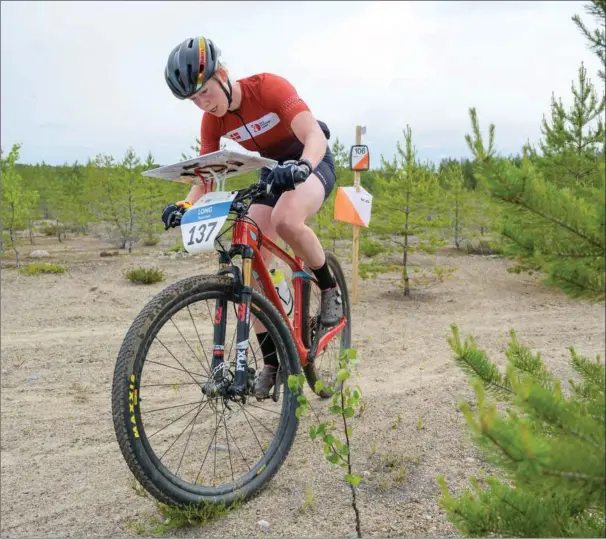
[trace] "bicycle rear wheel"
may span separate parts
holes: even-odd
[[[323,352],[316,357],[313,362],[308,363],[303,370],[309,385],[315,393],[322,398],[329,398],[333,394],[323,388],[320,392],[315,392],[315,385],[317,380],[322,380],[325,386],[333,387],[335,383],[339,364],[338,360],[340,352],[351,347],[351,310],[347,284],[340,264],[335,254],[329,250],[325,250],[326,261],[332,274],[337,282],[342,294],[343,306],[343,314],[346,320],[346,324],[342,331],[329,342]],[[302,339],[305,346],[309,348],[318,329],[319,323],[321,290],[312,280],[304,280],[302,294]]]
[[[201,389],[210,378],[214,322],[220,319],[215,312],[215,305],[224,304],[226,313],[237,317],[233,285],[231,277],[213,275],[187,278],[170,286],[154,297],[135,319],[125,337],[116,362],[112,392],[112,407],[115,432],[123,455],[131,471],[142,486],[159,501],[172,505],[212,503],[230,505],[235,501],[243,501],[257,494],[278,471],[292,446],[299,423],[295,415],[298,395],[288,390],[287,375],[301,373],[296,349],[291,334],[275,307],[263,296],[253,291],[250,313],[261,321],[275,343],[282,374],[280,401],[260,403],[249,396],[244,403],[226,397],[205,395]],[[228,325],[223,373],[228,377],[234,375],[236,349]],[[262,366],[262,360],[249,338],[249,367],[258,371]],[[189,343],[183,344],[188,336],[192,337],[196,351]]]

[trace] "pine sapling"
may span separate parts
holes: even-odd
[[[310,427],[310,437],[312,441],[318,439],[322,441],[325,458],[332,464],[346,470],[343,476],[344,480],[349,484],[352,498],[352,506],[355,516],[355,527],[358,537],[362,537],[360,514],[357,504],[356,489],[361,481],[361,476],[353,473],[351,459],[351,438],[353,431],[348,422],[355,414],[361,403],[361,390],[359,386],[350,387],[345,383],[356,374],[356,367],[359,363],[355,350],[349,349],[341,352],[339,359],[339,370],[336,378],[331,386],[327,386],[322,380],[318,380],[315,385],[315,391],[327,390],[332,395],[329,410],[335,417],[334,421],[320,423]],[[303,388],[305,384],[305,374],[289,376],[288,383],[289,389],[295,393],[299,393],[296,415],[299,420],[307,410],[311,408],[311,404],[303,393]],[[343,440],[337,433],[338,424],[342,426]]]
[[[470,336],[462,343],[457,326],[453,324],[449,342],[454,354],[454,360],[471,379],[476,395],[476,406],[472,409],[468,402],[459,403],[467,421],[474,441],[486,459],[498,469],[498,474],[484,478],[484,487],[473,477],[471,481],[471,488],[456,496],[449,492],[444,477],[437,476],[443,493],[440,502],[450,520],[463,535],[474,537],[500,536],[515,537],[604,537],[604,500],[606,495],[605,418],[605,367],[599,356],[593,361],[579,356],[571,346],[571,365],[581,380],[570,382],[571,390],[565,395],[561,381],[550,372],[539,353],[534,353],[519,342],[513,329],[506,353],[507,365],[503,373]],[[499,412],[489,395],[508,405],[504,412]]]

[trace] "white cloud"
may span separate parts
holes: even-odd
[[[394,155],[396,138],[403,139],[402,130],[410,123],[419,154],[433,156],[451,153],[468,154],[463,136],[470,131],[468,108],[476,106],[483,126],[496,123],[497,145],[507,153],[517,151],[527,138],[537,139],[542,115],[548,111],[552,92],[570,102],[570,85],[582,60],[596,83],[597,60],[570,18],[576,12],[587,18],[580,2],[172,2],[2,2],[2,146],[23,141],[23,161],[82,161],[100,151],[122,155],[129,145],[142,155],[150,151],[162,162],[177,160],[199,133],[201,113],[193,104],[174,99],[163,81],[165,59],[173,46],[189,35],[205,34],[217,42],[234,78],[268,70],[290,79],[313,110],[347,146],[353,142],[355,124],[364,124],[368,130],[364,138],[379,163],[378,154]]]

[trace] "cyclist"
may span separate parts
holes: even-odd
[[[334,161],[328,144],[329,130],[325,124],[316,120],[309,108],[286,79],[270,73],[260,73],[231,82],[227,68],[219,61],[220,51],[209,38],[193,37],[183,41],[170,52],[165,69],[165,81],[176,98],[191,100],[202,112],[200,146],[201,155],[219,150],[221,136],[234,140],[248,151],[258,151],[261,156],[276,160],[278,164],[273,170],[261,169],[261,179],[272,183],[272,192],[258,203],[251,205],[249,214],[264,235],[274,240],[279,236],[302,258],[318,279],[321,290],[321,323],[326,327],[334,326],[342,316],[341,293],[327,265],[321,244],[313,231],[304,222],[318,211],[333,189],[335,182]],[[257,335],[264,358],[264,367],[254,384],[256,397],[267,397],[274,384],[278,363],[274,343],[256,326]],[[208,191],[209,185],[194,185],[184,200],[165,206],[162,217],[166,228],[179,225],[181,215]],[[294,179],[296,171],[304,171],[306,180],[296,185]],[[263,248],[261,252],[265,262],[269,263],[273,255]]]

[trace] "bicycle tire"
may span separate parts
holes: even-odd
[[[351,309],[346,280],[340,264],[335,254],[329,250],[324,250],[327,263],[342,293],[343,307],[343,312],[346,318],[347,323],[339,335],[341,339],[341,351],[351,347]],[[302,329],[304,345],[309,348],[311,344],[310,309],[310,305],[311,287],[316,285],[307,280],[303,282],[302,307]],[[323,389],[318,392],[315,391],[315,387],[316,381],[322,379],[318,374],[317,370],[314,363],[310,362],[303,369],[308,384],[312,390],[320,397],[325,399],[331,397],[333,393]],[[326,379],[323,383],[327,384]]]
[[[198,300],[204,300],[204,296],[225,296],[228,301],[234,301],[232,277],[212,275],[207,276],[195,276],[181,280],[167,287],[150,300],[134,320],[126,334],[117,358],[112,387],[112,411],[115,433],[123,456],[129,468],[139,483],[157,500],[168,505],[200,505],[205,503],[230,505],[237,501],[243,502],[259,494],[281,467],[289,452],[296,436],[298,421],[295,414],[298,394],[291,393],[285,379],[284,398],[289,401],[283,404],[284,415],[265,455],[250,472],[229,487],[199,487],[183,481],[175,476],[171,478],[150,449],[136,404],[134,415],[129,408],[129,391],[132,373],[138,381],[147,353],[155,335],[172,314]],[[254,290],[251,301],[251,313],[262,315],[265,321],[275,328],[273,337],[277,340],[276,344],[288,365],[286,377],[290,374],[300,374],[301,368],[293,337],[277,310],[266,298]],[[138,438],[134,433],[131,417],[135,418],[138,434]]]

